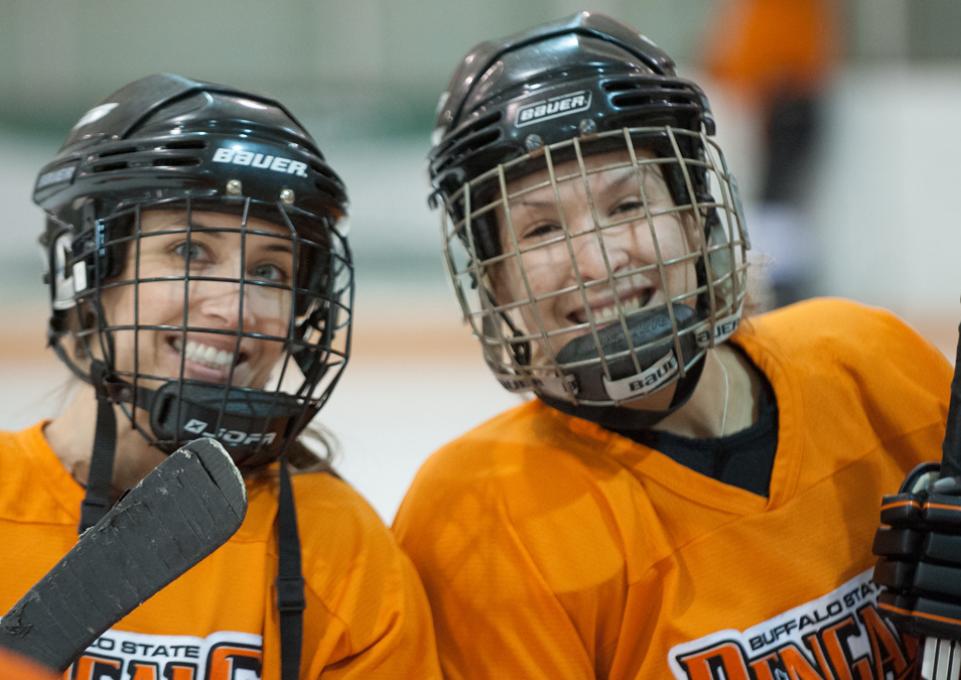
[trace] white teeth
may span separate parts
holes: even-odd
[[[188,341],[186,349],[184,353],[186,359],[190,361],[202,364],[215,369],[229,369],[234,362],[234,357],[233,353],[218,349],[212,346],[206,345],[193,341]],[[175,346],[179,345],[179,341],[175,341]]]
[[[593,319],[595,324],[602,324],[616,319],[618,315],[618,305],[612,302],[610,305],[592,309]],[[642,298],[649,298],[645,293],[620,300],[620,306],[625,316],[642,308]]]

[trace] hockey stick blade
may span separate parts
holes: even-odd
[[[213,439],[203,438],[190,442],[168,457],[117,503],[99,522],[82,534],[76,545],[4,615],[0,624],[0,645],[62,672],[105,630],[228,540],[240,526],[247,510],[246,492],[241,475],[223,447]]]

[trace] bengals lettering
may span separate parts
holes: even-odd
[[[917,643],[909,638],[901,639],[881,617],[873,603],[866,605],[801,637],[801,642],[790,640],[779,646],[766,649],[762,654],[752,657],[740,640],[720,640],[703,649],[687,652],[675,658],[688,680],[795,680],[866,680],[909,677],[917,662]],[[867,652],[854,652],[851,643],[855,638],[862,641],[867,638]]]
[[[257,680],[261,677],[262,652],[260,647],[228,643],[216,644],[209,649],[205,659],[200,658],[201,647],[192,645],[137,644],[127,641],[120,642],[124,655],[115,655],[102,651],[103,646],[111,646],[112,640],[101,639],[76,661],[69,676],[70,680]]]

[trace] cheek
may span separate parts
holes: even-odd
[[[664,215],[653,218],[653,229],[646,219],[636,223],[631,231],[632,239],[632,245],[636,252],[649,261],[655,262],[659,250],[662,261],[672,260],[687,254],[689,250],[689,240],[681,220],[675,216]]]
[[[286,336],[289,326],[288,322],[292,313],[291,305],[292,299],[289,293],[248,285],[244,304],[249,307],[245,316],[248,329],[274,336]],[[295,326],[298,320],[294,319]]]
[[[557,290],[564,286],[569,279],[573,280],[573,268],[570,255],[564,244],[557,244],[529,252],[522,256],[520,260],[531,288],[535,294]],[[518,283],[522,296],[527,297],[523,280],[518,277]]]

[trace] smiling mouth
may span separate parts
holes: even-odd
[[[186,361],[216,371],[226,374],[232,367],[237,366],[247,360],[247,354],[242,351],[237,354],[202,343],[190,339],[186,345],[186,349],[182,352]],[[182,338],[176,337],[168,340],[172,348],[179,354],[182,349]]]
[[[655,292],[654,287],[646,287],[621,294],[619,299],[621,312],[626,316],[647,306],[653,297]],[[617,319],[619,314],[618,300],[612,299],[609,303],[601,305],[591,305],[590,310],[590,315],[595,325],[605,324]],[[587,308],[580,308],[567,315],[567,319],[573,324],[583,324],[588,322],[589,317]]]

